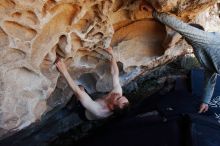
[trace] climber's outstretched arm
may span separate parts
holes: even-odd
[[[102,112],[100,104],[99,104],[93,100],[91,98],[85,91],[80,89],[78,85],[75,84],[75,83],[68,72],[66,66],[62,60],[60,59],[59,59],[56,61],[56,65],[58,69],[63,75],[66,80],[76,96],[83,106],[90,112],[94,115],[99,116],[100,114],[100,112]]]
[[[122,88],[120,84],[119,75],[119,71],[117,63],[115,58],[113,54],[113,51],[111,47],[110,47],[106,50],[112,55],[111,66],[111,72],[113,79],[113,90],[110,92],[119,93],[121,96],[122,94]]]

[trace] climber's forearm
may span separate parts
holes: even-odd
[[[116,59],[113,57],[111,64],[111,69],[113,80],[113,88],[111,92],[118,93],[121,95],[122,95],[122,90],[119,79],[119,71],[118,66],[116,62]]]
[[[77,97],[81,97],[77,95],[80,95],[82,91],[80,89],[75,83],[71,77],[64,62],[63,61],[63,60],[58,58],[56,62],[57,69],[59,70],[61,74],[63,74],[64,77],[71,88],[76,95]]]
[[[90,96],[84,91],[81,90],[78,85],[77,86],[71,77],[68,72],[64,74],[64,76],[66,79],[69,85],[73,91],[77,98],[86,109],[91,112],[95,114],[99,111],[97,110],[99,106],[96,102],[92,100]]]
[[[113,56],[111,63],[111,72],[113,76],[118,77],[119,75],[119,71],[117,63],[115,58]]]
[[[63,75],[65,78],[68,84],[71,88],[75,94],[79,94],[80,90],[81,91],[79,87],[77,87],[79,86],[75,84],[75,83],[68,72],[64,72]]]

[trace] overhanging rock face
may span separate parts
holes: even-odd
[[[18,131],[40,119],[42,115],[46,113],[58,105],[64,104],[68,101],[72,94],[65,81],[61,77],[57,83],[59,75],[54,64],[57,54],[63,57],[73,78],[80,84],[84,85],[89,93],[111,91],[111,77],[109,73],[108,60],[112,57],[104,50],[111,45],[120,67],[121,75],[121,84],[125,85],[134,79],[142,73],[164,64],[172,60],[178,56],[190,52],[190,47],[183,41],[172,41],[173,32],[152,18],[151,13],[144,7],[140,7],[140,4],[145,2],[138,0],[38,0],[1,0],[0,5],[0,137],[4,137],[11,133]],[[213,0],[147,0],[158,10],[175,14],[184,20],[189,21],[197,14],[217,2]]]

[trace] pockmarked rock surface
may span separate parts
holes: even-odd
[[[111,45],[112,47],[120,68],[120,79],[122,85],[126,85],[140,75],[159,66],[163,65],[171,61],[180,56],[191,52],[190,46],[180,39],[173,39],[175,32],[173,32],[157,21],[153,19],[150,11],[145,7],[140,7],[140,4],[146,2],[140,0],[1,0],[0,3],[0,135],[1,139],[30,125],[40,120],[42,116],[59,105],[65,105],[73,94],[65,81],[60,75],[54,65],[57,55],[61,56],[64,60],[73,79],[79,84],[83,85],[89,93],[102,92],[110,91],[112,87],[112,80],[109,71],[109,61],[112,57],[104,50]],[[190,21],[199,13],[217,2],[213,0],[147,0],[145,1],[152,4],[157,10],[174,14],[186,21]]]

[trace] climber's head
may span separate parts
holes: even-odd
[[[109,109],[114,112],[114,111],[126,109],[124,108],[128,107],[129,103],[128,99],[124,96],[123,96],[118,93],[109,93],[105,98],[106,103]]]

